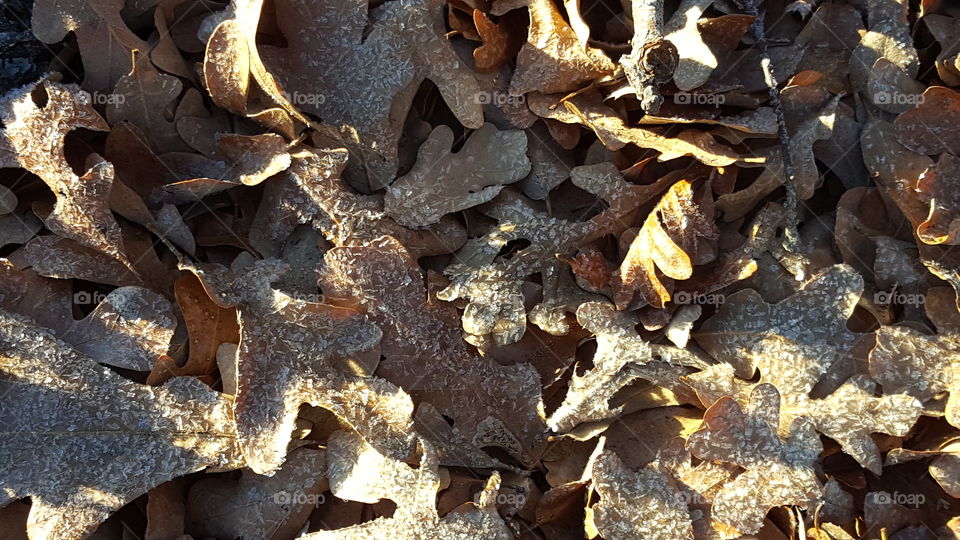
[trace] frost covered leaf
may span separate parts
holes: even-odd
[[[705,460],[718,460],[734,464],[745,469],[740,475],[727,482],[717,494],[712,506],[712,516],[716,520],[746,534],[758,532],[768,510],[774,506],[791,505],[805,506],[820,494],[821,488],[814,471],[814,465],[822,449],[819,438],[808,420],[802,417],[794,420],[785,439],[779,436],[780,396],[773,385],[759,384],[752,392],[749,408],[743,409],[733,398],[725,397],[712,404],[704,414],[703,426],[688,438],[687,447],[693,455]]]
[[[173,121],[167,117],[167,112],[178,99],[183,88],[182,82],[176,77],[162,73],[154,67],[146,56],[141,56],[130,72],[118,80],[111,95],[115,98],[108,104],[106,116],[111,125],[121,122],[128,122],[140,129],[155,152],[160,153],[188,150],[188,146],[180,137]]]
[[[43,80],[37,83],[7,94],[0,103],[0,116],[5,126],[3,136],[14,151],[21,167],[39,176],[57,197],[54,211],[45,219],[45,223],[52,231],[125,262],[125,258],[121,251],[122,242],[120,229],[109,210],[108,201],[114,179],[114,167],[95,154],[90,157],[92,165],[82,177],[75,174],[64,154],[64,142],[68,133],[79,128],[105,132],[110,128],[93,107],[90,95],[74,86]],[[44,99],[44,106],[40,106],[36,99]]]
[[[514,343],[522,337],[527,325],[521,290],[524,278],[537,272],[543,272],[556,262],[556,254],[570,256],[575,248],[624,229],[640,205],[664,189],[659,183],[645,186],[636,186],[626,183],[611,162],[574,168],[570,173],[573,184],[598,197],[610,206],[587,221],[570,221],[556,218],[534,208],[520,196],[506,192],[481,210],[499,222],[484,235],[469,241],[456,255],[455,261],[444,270],[452,283],[437,296],[448,301],[467,297],[470,301],[464,312],[462,322],[469,339],[476,344],[484,344],[490,339],[497,344]],[[531,243],[507,259],[500,257],[501,248],[514,240],[525,240]]]
[[[530,22],[528,37],[517,58],[517,67],[511,80],[510,93],[520,95],[533,91],[545,93],[558,93],[576,90],[593,80],[613,73],[616,66],[602,51],[591,46],[580,43],[569,23],[564,20],[555,3],[550,0],[527,0]]]
[[[554,432],[563,433],[582,423],[605,420],[616,417],[621,411],[622,407],[611,409],[608,403],[615,393],[636,379],[641,378],[667,388],[676,387],[680,376],[687,373],[684,364],[703,368],[707,365],[686,351],[663,346],[652,346],[637,335],[635,328],[637,321],[634,315],[618,311],[610,303],[590,302],[581,305],[577,311],[577,318],[580,325],[596,336],[597,350],[593,359],[593,367],[582,375],[572,374],[567,393],[563,402],[548,420],[547,424]]]
[[[4,493],[0,506],[16,498],[31,497],[32,503],[28,525],[30,539],[78,539],[88,534],[111,513],[153,487],[171,479],[209,467],[234,468],[242,465],[231,409],[232,400],[191,379],[178,379],[163,387],[150,387],[126,380],[58,341],[46,330],[25,323],[6,313],[0,313],[0,387],[4,396],[0,408],[0,485]]]
[[[382,237],[365,246],[334,248],[326,254],[326,271],[321,279],[325,289],[335,296],[357,298],[370,317],[383,331],[381,347],[385,359],[379,365],[377,373],[406,390],[421,403],[429,403],[453,421],[457,432],[475,448],[494,446],[503,448],[525,461],[544,431],[539,376],[529,364],[502,366],[473,352],[462,340],[453,307],[430,299],[425,289],[421,271],[408,252],[394,238]]]
[[[695,254],[699,238],[714,239],[720,234],[712,217],[712,202],[708,184],[701,192],[698,201],[695,196],[693,183],[687,180],[680,180],[671,187],[648,216],[639,232],[632,242],[620,266],[618,279],[614,280],[614,298],[619,309],[624,309],[630,304],[637,290],[652,307],[661,308],[670,300],[670,293],[661,282],[657,274],[657,269],[670,278],[681,280],[689,279],[693,274],[693,263],[691,254]]]
[[[435,128],[419,150],[416,164],[410,172],[394,181],[387,189],[384,198],[385,213],[406,227],[421,227],[439,222],[442,216],[479,205],[494,198],[505,184],[513,183],[525,177],[531,168],[526,155],[527,143],[526,135],[520,130],[500,130],[488,123],[472,134],[457,153],[449,152],[454,139],[452,130],[444,124]]]
[[[303,96],[296,99],[304,111],[317,115],[330,125],[347,126],[359,137],[355,157],[365,168],[369,185],[374,189],[382,187],[392,180],[397,169],[397,146],[403,123],[418,88],[425,79],[434,82],[457,119],[468,128],[480,128],[483,122],[477,81],[444,38],[444,7],[440,0],[406,0],[385,3],[372,10],[368,29],[368,3],[360,0],[341,0],[319,3],[308,0],[287,0],[275,3],[277,22],[289,45],[285,48],[261,46],[260,50],[265,62],[288,94]]]
[[[848,265],[835,265],[814,276],[795,294],[779,303],[767,304],[759,293],[751,289],[739,291],[726,297],[714,316],[707,320],[694,335],[695,340],[717,360],[731,364],[740,378],[751,379],[757,366],[755,360],[762,356],[762,350],[770,337],[779,337],[802,346],[818,347],[828,353],[838,355],[836,363],[828,356],[829,364],[849,362],[851,350],[858,337],[848,330],[846,324],[863,291],[863,278]]]
[[[245,469],[239,479],[211,478],[201,480],[191,486],[188,499],[188,515],[193,516],[187,527],[195,535],[218,538],[249,538],[294,537],[303,527],[310,514],[327,489],[325,455],[323,451],[307,448],[298,448],[290,452],[284,465],[272,476],[262,476]]]
[[[57,337],[74,346],[77,351],[100,363],[133,370],[148,371],[152,368],[157,358],[167,353],[177,322],[172,305],[161,295],[140,287],[121,287],[110,292],[87,317],[71,325],[68,331]]]
[[[877,332],[877,345],[870,353],[870,374],[883,388],[885,393],[904,393],[926,402],[942,393],[949,393],[946,406],[946,418],[953,426],[960,427],[960,340],[956,334],[949,333],[930,336],[908,327],[884,326]]]
[[[255,218],[251,241],[257,249],[266,254],[277,254],[279,245],[300,223],[310,223],[317,229],[335,246],[358,245],[387,234],[398,239],[417,257],[449,253],[462,245],[466,238],[462,227],[451,217],[441,218],[439,222],[419,230],[412,230],[402,226],[384,213],[384,204],[381,195],[360,195],[347,186],[339,176],[346,163],[347,153],[341,149],[315,150],[302,148],[292,154],[292,165],[274,182],[268,182],[262,208]]]
[[[593,523],[604,538],[644,538],[669,540],[680,539],[693,539],[693,529],[682,492],[674,486],[666,476],[654,467],[647,467],[637,472],[630,471],[616,454],[606,450],[594,461],[591,473],[592,485],[602,499],[592,507]]]
[[[411,449],[409,431],[413,406],[408,395],[395,386],[380,378],[355,375],[355,363],[376,353],[381,331],[355,311],[326,304],[309,302],[288,295],[270,286],[283,272],[278,261],[260,261],[236,273],[214,265],[191,268],[217,303],[223,306],[237,306],[241,335],[237,357],[238,391],[235,409],[240,440],[250,468],[260,474],[269,474],[282,464],[300,405],[306,403],[328,409],[357,430],[366,438],[393,455],[404,455]]]
[[[314,532],[300,537],[305,540],[390,538],[405,539],[442,538],[458,539],[476,538],[510,540],[514,536],[497,512],[496,497],[500,484],[500,475],[496,472],[487,480],[483,489],[476,497],[477,503],[466,503],[441,518],[437,512],[436,499],[440,484],[439,465],[436,452],[428,443],[422,442],[423,452],[418,468],[383,456],[354,433],[340,431],[331,435],[328,445],[329,480],[332,494],[342,499],[372,503],[382,499],[391,499],[398,507],[391,518],[382,517],[357,525],[336,530]]]
[[[129,72],[132,51],[137,50],[144,52],[149,49],[148,44],[135,35],[120,16],[125,3],[120,0],[36,0],[32,14],[32,32],[43,42],[53,44],[61,41],[70,32],[75,32],[83,60],[84,74],[83,86],[87,91],[108,92],[121,76]]]
[[[864,375],[855,375],[823,399],[811,399],[809,393],[819,379],[819,373],[829,367],[817,361],[830,353],[821,352],[819,358],[815,349],[778,339],[771,339],[766,342],[778,344],[766,346],[757,361],[760,366],[761,382],[775,385],[781,396],[780,433],[786,433],[795,418],[802,417],[809,419],[815,429],[839,443],[843,451],[876,475],[882,474],[882,461],[879,449],[871,436],[875,432],[901,437],[906,436],[917,420],[922,411],[921,403],[908,395],[890,392],[886,395],[876,396],[877,385]],[[686,378],[704,404],[708,405],[725,396],[734,396],[742,405],[748,402],[750,390],[757,385],[734,378],[734,368],[728,364],[718,364]]]
[[[922,154],[933,155],[949,152],[955,156],[960,153],[960,144],[956,136],[957,121],[960,116],[960,93],[945,87],[933,86],[926,89],[915,107],[898,116],[894,123],[898,139],[904,146]]]

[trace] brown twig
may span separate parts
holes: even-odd
[[[677,48],[663,37],[663,0],[632,0],[632,15],[634,30],[631,52],[620,59],[620,64],[628,81],[634,89],[644,111],[650,115],[658,112],[663,101],[658,87],[671,79],[679,61]]]

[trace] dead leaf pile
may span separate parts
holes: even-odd
[[[22,539],[576,539],[960,539],[960,44],[960,5],[944,0],[34,0],[11,0],[0,12],[0,140],[0,539]]]

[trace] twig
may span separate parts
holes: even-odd
[[[763,22],[754,0],[734,0],[742,11],[755,18],[751,28],[761,56],[761,67],[771,100],[771,105],[775,112],[778,126],[778,136],[781,149],[785,180],[786,198],[784,205],[786,216],[784,249],[793,252],[798,252],[800,245],[797,223],[798,219],[797,213],[796,176],[790,153],[790,138],[781,102],[777,79],[773,71]]]
[[[620,59],[620,64],[628,81],[633,88],[645,113],[652,114],[658,113],[663,100],[660,95],[658,87],[671,79],[679,61],[677,48],[663,37],[663,0],[632,0],[632,17],[634,28],[631,52]]]

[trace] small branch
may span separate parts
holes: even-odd
[[[735,0],[738,6],[747,14],[755,18],[751,29],[761,55],[761,67],[771,100],[771,105],[775,112],[778,126],[778,136],[782,155],[783,167],[785,176],[784,183],[786,191],[786,198],[784,205],[786,216],[786,223],[784,232],[785,238],[784,249],[796,253],[800,247],[799,234],[797,230],[798,215],[797,214],[796,175],[790,152],[790,138],[780,98],[777,80],[773,70],[768,48],[763,21],[757,8],[754,0]]]
[[[658,87],[671,79],[679,61],[677,48],[663,37],[663,0],[632,0],[632,17],[634,28],[631,52],[619,60],[627,79],[633,88],[645,113],[652,114],[658,113],[663,100]]]

